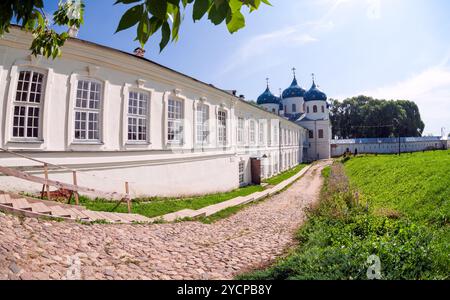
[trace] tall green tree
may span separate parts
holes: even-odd
[[[242,12],[245,7],[251,12],[258,9],[262,3],[271,5],[268,0],[118,0],[113,4],[130,6],[119,20],[116,32],[136,27],[136,39],[143,47],[154,34],[161,32],[160,51],[164,49],[170,41],[178,41],[180,28],[187,7],[193,5],[192,19],[198,21],[205,17],[215,25],[225,23],[229,32],[234,33],[245,26],[245,18]],[[26,30],[32,31],[34,39],[30,48],[34,55],[41,55],[54,58],[61,55],[61,48],[70,35],[66,32],[59,33],[52,29],[52,25],[65,26],[72,30],[77,30],[83,25],[85,5],[83,0],[60,0],[58,8],[52,15],[53,24],[50,24],[50,17],[46,14],[43,0],[0,0],[0,36],[7,32],[11,25],[11,22],[16,23]]]
[[[421,136],[425,125],[421,119],[419,110],[417,106],[414,102],[405,100],[382,100],[364,96],[359,96],[346,99],[341,102],[337,100],[331,100],[330,117],[333,129],[333,136],[340,138],[363,138],[386,137],[391,137],[400,135],[414,137]]]

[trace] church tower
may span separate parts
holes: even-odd
[[[276,114],[278,115],[280,111],[280,98],[272,94],[269,87],[269,78],[266,78],[267,83],[267,87],[265,91],[259,96],[257,100],[257,104],[266,110]]]
[[[304,99],[305,93],[306,91],[302,88],[299,85],[296,78],[295,68],[293,68],[293,80],[291,84],[287,89],[283,91],[281,101],[284,108],[284,113],[286,117],[292,118],[296,116],[300,116],[301,114],[305,112]]]
[[[320,88],[316,85],[314,73],[312,76],[312,87],[304,94],[305,108],[305,113],[301,118],[297,120],[297,123],[309,130],[308,137],[308,147],[304,156],[309,160],[326,159],[330,158],[331,152],[331,134],[332,136],[331,124],[329,116],[329,106],[327,102],[327,95],[319,89]]]

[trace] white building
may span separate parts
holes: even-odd
[[[448,149],[448,141],[446,137],[441,137],[434,136],[430,137],[406,137],[398,139],[399,138],[370,138],[354,139],[332,140],[331,143],[331,153],[332,157],[337,157],[341,156],[346,152],[362,154],[362,153],[377,154],[394,154],[400,152],[412,152],[434,150]]]
[[[29,49],[32,38],[30,34],[13,27],[0,41],[0,147],[55,164],[78,170],[78,184],[106,191],[123,191],[123,181],[129,181],[133,196],[179,196],[227,191],[252,182],[251,158],[262,159],[262,173],[264,177],[272,176],[303,161],[303,148],[306,129],[282,117],[254,106],[229,93],[138,56],[77,39],[69,39],[64,46],[62,57],[54,60],[31,56]],[[17,167],[33,174],[42,174],[41,164],[0,152],[0,166]],[[42,187],[14,178],[0,176],[0,189],[15,191],[37,191]],[[72,183],[71,172],[50,172],[50,179]]]
[[[294,78],[290,86],[278,97],[272,94],[268,86],[263,94],[259,96],[257,104],[267,110],[280,115],[294,122],[307,129],[307,135],[304,140],[303,149],[303,156],[306,161],[311,161],[330,158],[330,145],[332,133],[329,115],[329,107],[326,94],[319,89],[316,84],[314,78],[311,88],[307,91],[300,87],[294,73]]]

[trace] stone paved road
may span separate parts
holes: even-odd
[[[236,275],[257,266],[266,265],[292,245],[294,232],[305,219],[304,209],[317,199],[321,184],[320,171],[328,162],[319,162],[288,190],[257,205],[251,206],[228,218],[211,225],[194,222],[187,222],[171,224],[139,225],[109,225],[101,224],[89,225],[22,218],[0,214],[0,279],[67,279],[68,270],[84,279],[231,279]],[[77,273],[79,263],[81,272]]]

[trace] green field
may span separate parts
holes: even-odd
[[[134,199],[132,205],[132,212],[149,217],[155,217],[185,209],[189,209],[196,210],[204,207],[222,202],[241,196],[246,196],[265,189],[259,185],[251,185],[228,192],[193,197],[177,198],[160,198]],[[102,199],[91,199],[81,196],[80,199],[80,204],[91,210],[98,211],[112,211],[116,207],[116,203]],[[271,185],[275,185],[295,175],[307,165],[301,164],[285,172],[266,180]],[[229,216],[239,211],[243,207],[239,206],[230,208],[208,218],[202,221],[209,223]],[[118,212],[127,212],[127,205],[123,202],[113,211]]]
[[[381,279],[450,279],[450,231],[449,226],[450,204],[450,150],[420,153],[406,154],[400,156],[388,155],[352,157],[343,164],[338,162],[323,171],[325,182],[321,195],[321,203],[309,211],[309,220],[299,231],[297,236],[299,243],[291,252],[267,269],[239,276],[243,279],[367,279],[367,270],[370,264],[366,261],[370,255],[377,255],[381,260]]]

